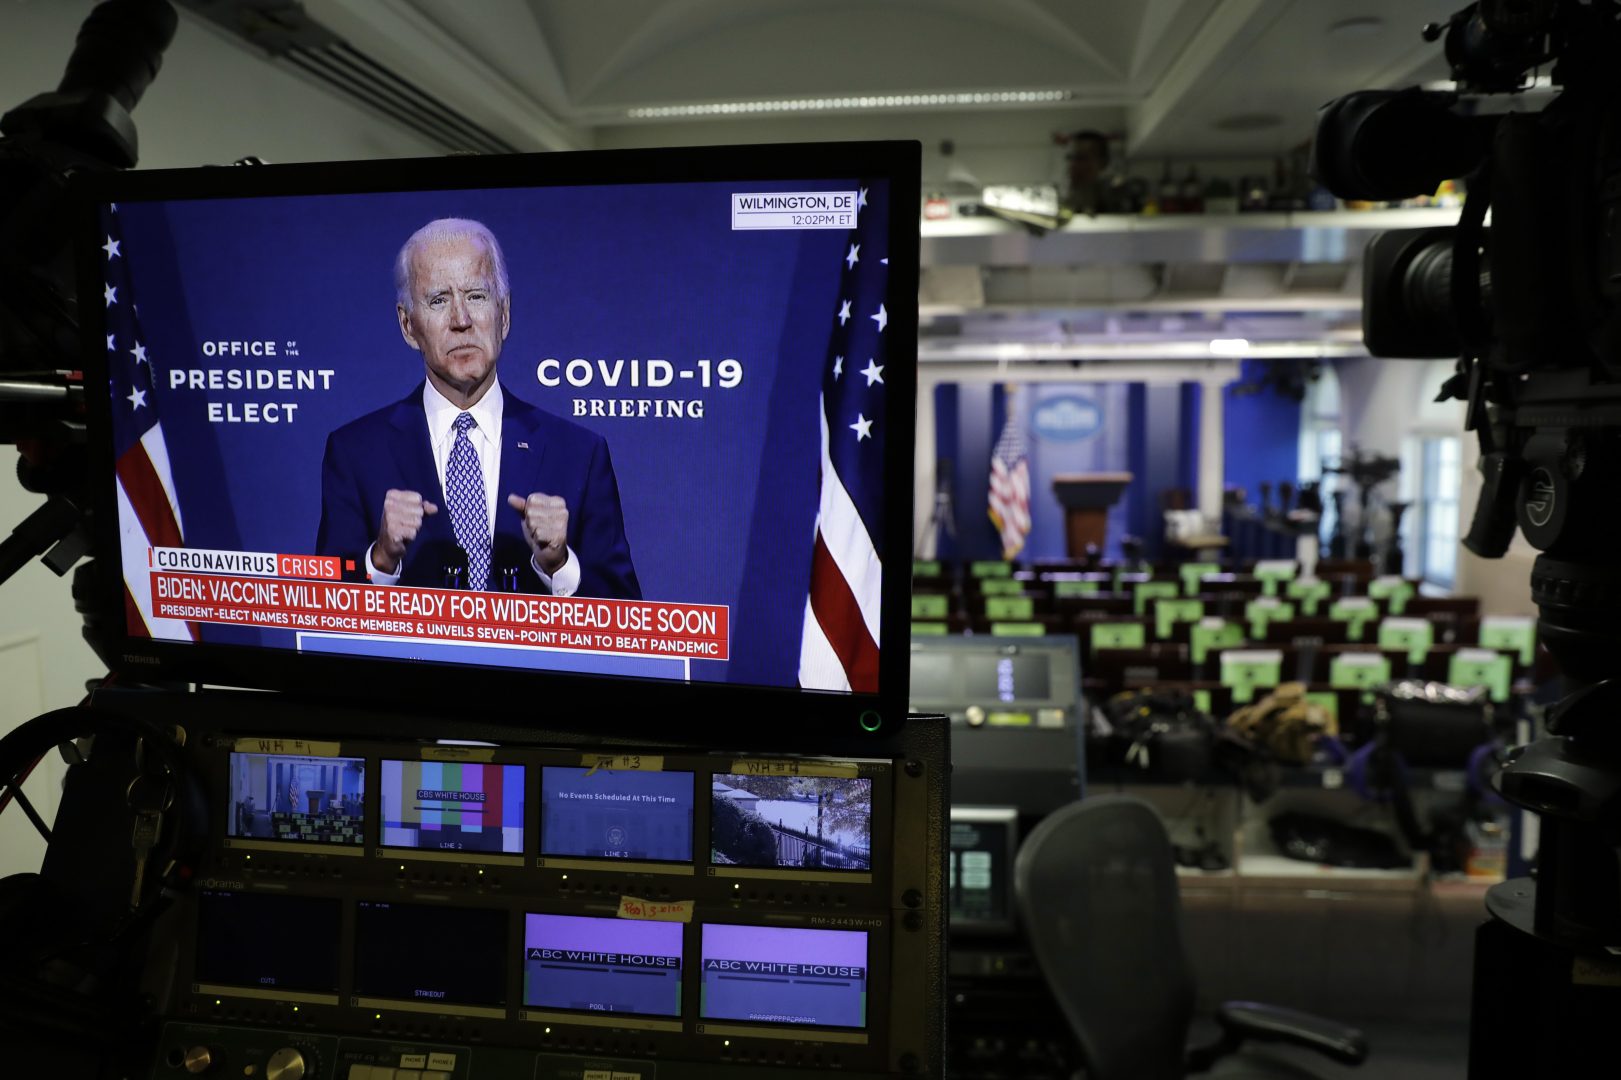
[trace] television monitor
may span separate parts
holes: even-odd
[[[271,992],[283,1000],[337,1004],[343,902],[335,898],[288,896],[205,888],[198,892],[194,971],[200,993],[230,993],[233,988],[244,988],[256,995]]]
[[[231,847],[285,848],[296,845],[308,850],[325,850],[358,855],[364,842],[365,764],[364,758],[264,752],[231,752],[229,786],[231,806],[226,817],[226,831]]]
[[[707,1020],[729,1020],[822,1027],[866,1028],[867,1020],[868,933],[863,931],[705,923],[701,928],[702,975],[700,1016]]]
[[[552,865],[561,865],[558,859],[616,859],[644,863],[691,863],[693,858],[694,774],[689,771],[652,771],[601,769],[561,766],[542,766],[541,854]]]
[[[716,773],[711,782],[710,864],[760,868],[866,873],[871,871],[873,781],[869,778],[833,776],[789,776]]]
[[[117,664],[144,677],[465,704],[466,675],[477,675],[482,700],[545,683],[550,699],[738,711],[750,704],[811,723],[897,723],[905,715],[918,270],[919,146],[902,142],[567,154],[125,173],[84,179],[81,256],[84,327],[102,608]]]
[[[1017,808],[952,806],[950,812],[947,882],[949,922],[953,933],[971,932],[1013,934],[1016,924],[1013,866],[1017,850],[1018,816]]]
[[[523,1005],[530,1008],[663,1017],[680,1017],[684,927],[681,923],[570,915],[526,913],[524,927]]]
[[[362,1008],[408,1002],[456,1015],[479,1015],[504,1018],[509,960],[508,915],[503,908],[458,908],[361,899],[355,906],[355,993]]]
[[[525,821],[525,770],[523,765],[386,759],[380,762],[380,846],[449,857],[507,856],[519,862],[524,851]]]

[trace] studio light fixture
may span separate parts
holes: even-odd
[[[954,107],[998,107],[1063,103],[1076,99],[1075,91],[1060,89],[1043,89],[859,95],[767,99],[633,107],[626,110],[627,119],[678,119],[726,116]]]

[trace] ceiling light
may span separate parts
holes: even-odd
[[[1047,89],[876,95],[858,95],[841,97],[777,99],[633,107],[625,111],[628,119],[661,119],[700,118],[720,115],[834,112],[855,110],[1024,105],[1049,105],[1072,101],[1077,97],[1074,91],[1061,89]]]
[[[1210,352],[1215,355],[1230,356],[1241,356],[1251,350],[1251,344],[1249,340],[1242,338],[1217,338],[1210,341],[1209,346]]]

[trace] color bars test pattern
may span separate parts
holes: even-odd
[[[524,770],[522,766],[449,762],[384,760],[382,764],[382,845],[391,847],[516,854],[524,851]]]

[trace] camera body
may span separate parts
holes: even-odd
[[[1482,557],[1501,557],[1518,531],[1539,551],[1530,586],[1539,614],[1539,634],[1572,689],[1546,716],[1548,736],[1514,751],[1493,782],[1504,798],[1541,818],[1536,880],[1510,880],[1488,891],[1489,920],[1477,934],[1469,1076],[1551,1077],[1583,1074],[1609,1056],[1608,1022],[1621,1001],[1621,748],[1621,682],[1613,678],[1621,648],[1621,562],[1615,550],[1621,526],[1621,239],[1621,17],[1618,0],[1483,0],[1424,32],[1432,42],[1444,37],[1457,91],[1366,91],[1332,101],[1320,115],[1315,154],[1319,180],[1344,199],[1395,199],[1431,192],[1443,180],[1466,176],[1468,196],[1456,227],[1391,231],[1371,241],[1364,264],[1364,331],[1371,354],[1395,358],[1458,357],[1457,369],[1442,395],[1467,402],[1467,428],[1478,436],[1483,487],[1464,546]],[[1542,68],[1557,96],[1538,111],[1522,107]]]

